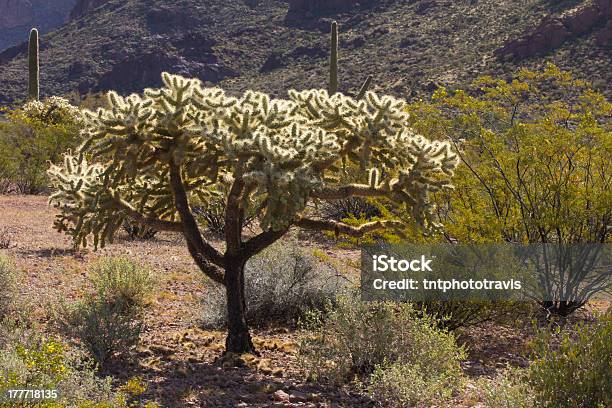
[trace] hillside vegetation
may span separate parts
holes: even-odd
[[[292,2],[293,11],[288,14],[289,5],[286,1],[196,0],[113,0],[42,38],[41,66],[42,96],[55,95],[77,91],[82,94],[113,89],[123,93],[160,85],[160,72],[165,71],[201,79],[208,83],[218,83],[233,93],[255,88],[279,97],[289,88],[323,87],[325,83],[329,24],[334,19],[339,22],[341,34],[341,92],[355,92],[368,74],[374,74],[374,90],[410,98],[433,91],[440,84],[453,86],[468,84],[476,76],[489,73],[506,78],[520,66],[540,65],[543,59],[555,62],[560,68],[574,70],[578,76],[592,80],[599,89],[609,94],[610,54],[601,32],[606,29],[606,18],[597,21],[594,27],[577,35],[571,35],[551,50],[525,58],[504,58],[495,53],[506,44],[529,33],[539,26],[544,16],[559,16],[590,2],[527,0],[519,5],[512,1],[476,0],[371,1],[333,11],[300,11]],[[23,99],[26,89],[25,48],[0,53],[0,105]],[[609,2],[598,0],[597,4],[609,15]]]

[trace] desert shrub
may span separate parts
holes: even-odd
[[[15,108],[6,112],[6,121],[0,121],[0,183],[5,191],[13,190],[25,194],[34,194],[44,192],[47,188],[47,180],[46,171],[48,167],[48,161],[57,161],[66,150],[77,147],[80,142],[79,129],[82,120],[79,110],[68,103],[64,98],[52,97],[42,101],[31,101],[20,107]]]
[[[533,391],[526,381],[527,370],[515,368],[508,368],[491,379],[487,378],[480,378],[476,383],[476,388],[479,392],[479,396],[486,408],[533,408],[535,405]]]
[[[340,221],[351,218],[358,219],[369,220],[382,215],[380,209],[370,201],[361,197],[352,197],[344,199],[329,201],[323,203],[320,210],[323,216],[333,220]]]
[[[535,392],[536,400],[539,406],[565,408],[608,407],[612,406],[612,385],[611,378],[612,346],[612,314],[608,313],[596,323],[591,325],[581,324],[575,326],[573,330],[542,330],[534,343],[535,359],[529,368],[529,383]]]
[[[68,304],[62,301],[57,320],[60,330],[69,337],[76,339],[86,348],[97,361],[103,364],[114,355],[124,353],[137,343],[143,326],[143,311],[151,291],[151,279],[148,271],[124,258],[107,258],[99,261],[92,266],[91,273],[95,292],[83,300]]]
[[[153,281],[150,271],[144,267],[124,257],[110,257],[100,259],[91,265],[90,272],[92,282],[99,298],[108,300],[112,302],[119,302],[123,303],[130,308],[142,308],[147,304],[153,288]]]
[[[141,225],[135,222],[129,220],[125,220],[122,225],[123,229],[127,233],[129,238],[132,240],[140,239],[141,240],[148,240],[152,239],[156,236],[158,232],[154,229]]]
[[[157,407],[152,403],[145,403],[140,396],[146,391],[146,385],[141,379],[135,378],[129,380],[117,389],[113,389],[111,377],[103,377],[97,370],[96,364],[82,350],[72,347],[58,340],[47,338],[30,329],[24,329],[18,326],[12,326],[9,337],[0,348],[0,395],[4,395],[8,389],[53,389],[58,391],[58,398],[46,400],[34,406],[44,408],[64,408],[68,407],[91,408],[111,407],[116,408]],[[13,402],[4,404],[0,400],[0,407],[29,407],[34,405],[17,405]]]
[[[441,403],[460,387],[462,375],[459,361],[465,357],[465,351],[455,343],[454,335],[438,328],[435,319],[427,316],[419,316],[410,304],[401,304],[389,302],[362,302],[354,295],[339,298],[337,306],[325,312],[311,312],[303,327],[313,332],[301,343],[301,359],[312,380],[336,383],[347,383],[355,380],[363,382],[366,391],[385,406],[399,406]]]
[[[11,247],[12,241],[12,234],[9,228],[0,228],[0,249],[8,249]],[[0,194],[2,194],[2,192],[0,189]]]
[[[226,197],[227,193],[222,192],[212,196],[206,203],[200,203],[194,206],[193,209],[194,215],[201,225],[205,226],[206,230],[216,236],[223,236],[225,232]],[[257,218],[255,211],[249,211],[245,216],[242,224],[243,228],[249,228]]]
[[[16,285],[15,281],[16,277],[16,267],[9,258],[1,254],[0,255],[0,321],[1,321],[12,312],[16,294]]]
[[[610,242],[610,198],[609,175],[605,170],[592,175],[592,168],[608,169],[612,164],[612,146],[610,142],[610,115],[612,105],[606,96],[594,90],[589,83],[579,79],[551,64],[547,64],[544,69],[536,71],[521,69],[511,81],[486,77],[476,80],[470,90],[437,89],[429,101],[418,100],[409,105],[410,123],[417,131],[430,138],[450,139],[457,148],[463,165],[458,167],[453,179],[455,188],[435,194],[436,215],[444,226],[444,238],[450,242],[473,243],[512,242],[525,244],[552,243],[569,248],[575,244]],[[542,293],[537,300],[551,315],[567,317],[599,293],[610,289],[610,279],[592,279],[590,268],[578,268],[568,264],[572,256],[560,255],[537,270],[537,279],[550,283],[550,293]],[[578,291],[575,286],[576,282],[583,282],[585,286]]]
[[[58,340],[46,338],[36,328],[25,328],[19,325],[6,321],[1,324],[0,331],[3,335],[3,340],[0,346],[0,395],[4,395],[8,389],[57,389],[59,398],[48,405],[55,407],[80,406],[85,403],[100,404],[107,406],[120,407],[121,396],[113,391],[111,385],[111,378],[100,378],[96,372],[95,365],[82,351],[71,347]],[[0,407],[13,405],[4,405],[0,402]]]
[[[331,266],[324,263],[296,245],[285,242],[273,245],[249,261],[245,269],[245,287],[247,302],[247,317],[250,324],[261,325],[269,323],[293,325],[310,309],[321,309],[347,287],[350,283]],[[202,325],[209,327],[222,327],[225,323],[226,303],[225,292],[221,286],[212,286],[209,292],[203,299],[203,312]]]
[[[120,301],[110,301],[106,299],[95,298],[68,304],[62,303],[61,310],[60,328],[64,334],[78,340],[91,354],[99,363],[103,364],[115,354],[125,352],[138,341],[142,328],[142,318],[138,312],[128,309],[126,304]]]

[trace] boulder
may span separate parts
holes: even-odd
[[[528,33],[517,39],[508,42],[494,53],[501,58],[509,58],[522,59],[552,51],[562,45],[565,41],[584,34],[604,25],[606,26],[597,33],[597,44],[607,43],[609,19],[612,7],[612,0],[594,0],[593,3],[577,7],[556,18],[545,18],[532,32]]]
[[[589,6],[580,10],[580,12],[569,13],[561,18],[562,22],[568,29],[572,33],[576,35],[580,35],[589,31],[597,24],[602,17],[599,9],[595,6]]]

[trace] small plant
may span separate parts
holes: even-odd
[[[353,297],[340,297],[337,307],[325,313],[311,312],[303,327],[313,331],[313,335],[305,338],[301,346],[302,362],[313,380],[342,384],[358,381],[363,383],[367,392],[386,406],[402,406],[426,403],[443,402],[461,385],[462,375],[459,361],[465,357],[465,351],[456,345],[453,334],[438,329],[436,321],[428,316],[420,317],[410,304],[398,304],[390,302],[363,302]]]
[[[447,376],[444,372],[440,375],[432,374],[424,375],[421,366],[402,363],[377,366],[369,380],[368,393],[384,407],[395,408],[418,406],[430,406],[436,403],[443,403],[449,401],[455,389],[453,382],[457,380],[457,373]]]
[[[560,331],[560,329],[541,331],[534,344],[536,360],[530,365],[528,382],[534,390],[538,406],[566,408],[608,407],[612,406],[612,383],[610,379],[612,356],[612,314],[608,313],[593,325],[582,324],[575,326],[573,330]]]
[[[70,337],[78,340],[100,364],[106,363],[113,355],[124,353],[137,343],[142,329],[142,316],[136,311],[130,310],[124,302],[113,302],[102,299],[93,298],[71,304],[62,304],[60,326],[63,333]]]
[[[14,305],[16,289],[16,285],[15,281],[16,275],[16,267],[9,258],[1,254],[0,255],[0,322],[12,312]]]
[[[152,228],[147,227],[131,221],[125,220],[123,223],[123,228],[128,235],[131,240],[141,239],[139,240],[152,240],[157,234],[159,232]]]
[[[98,261],[91,268],[92,280],[95,290],[94,294],[81,301],[70,304],[62,303],[57,321],[62,332],[72,338],[77,339],[92,355],[99,363],[104,364],[114,355],[124,353],[137,343],[143,326],[143,312],[152,288],[149,272],[124,258],[109,258]]]
[[[12,235],[9,229],[7,228],[0,228],[0,249],[8,249],[11,247]]]
[[[324,309],[326,305],[334,299],[337,294],[345,291],[349,283],[347,279],[340,275],[334,268],[310,255],[295,245],[284,242],[275,245],[267,249],[248,263],[245,270],[245,285],[247,304],[247,318],[250,324],[261,326],[267,324],[278,324],[292,326],[311,309]],[[226,301],[224,291],[219,287],[213,287],[203,300],[203,325],[207,327],[223,327],[226,321]]]
[[[464,327],[478,325],[490,321],[502,321],[513,315],[527,316],[530,304],[508,301],[503,302],[499,301],[494,302],[488,301],[432,301],[420,302],[414,304],[416,309],[423,312],[436,317],[440,327],[450,330],[454,330]]]

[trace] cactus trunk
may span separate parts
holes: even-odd
[[[226,353],[247,353],[258,354],[256,351],[252,341],[247,322],[246,315],[247,310],[244,283],[244,269],[245,263],[242,259],[229,260],[225,270],[225,282],[227,299],[228,315],[228,320],[227,324],[228,330],[228,334],[226,340]]]
[[[28,54],[29,70],[28,94],[29,100],[39,100],[39,37],[37,28],[33,28],[30,33]]]

